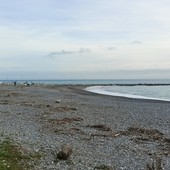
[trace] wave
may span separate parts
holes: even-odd
[[[111,85],[118,86],[170,86],[170,84],[168,83],[129,83],[127,84],[113,84]]]
[[[146,99],[153,100],[166,101],[170,101],[170,100],[161,98],[157,98],[144,96],[140,95],[131,94],[116,92],[109,91],[105,90],[105,87],[107,86],[91,86],[86,88],[85,89],[85,90],[91,92],[99,94],[107,95],[112,96],[123,97],[127,98],[140,99]]]

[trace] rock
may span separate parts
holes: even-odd
[[[59,99],[54,102],[56,103],[60,103],[61,101],[61,99]]]
[[[67,145],[62,145],[61,149],[57,154],[57,159],[63,160],[67,160],[73,152],[73,149],[70,145],[66,144]]]

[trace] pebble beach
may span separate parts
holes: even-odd
[[[39,153],[42,157],[35,161],[30,161],[30,170],[92,170],[96,169],[115,170],[148,170],[154,166],[157,170],[161,169],[166,170],[170,170],[170,102],[141,99],[133,99],[96,94],[83,90],[88,86],[82,85],[36,85],[28,87],[21,85],[16,86],[1,84],[0,89],[0,140],[2,141],[9,137],[14,143],[22,148],[24,152],[35,153]],[[56,155],[64,144],[71,146],[73,151],[67,160],[57,160]]]

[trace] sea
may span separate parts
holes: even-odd
[[[101,79],[95,80],[89,80],[0,80],[0,83],[12,83],[15,81],[17,81],[17,84],[23,84],[27,81],[27,83],[51,85],[87,85],[88,87],[84,89],[84,90],[96,93],[115,96],[127,97],[129,98],[144,99],[159,100],[170,101],[170,79],[151,79],[153,80],[145,79],[133,79],[105,80]]]

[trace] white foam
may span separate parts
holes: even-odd
[[[92,92],[94,93],[107,95],[112,96],[124,97],[129,98],[142,99],[157,100],[166,101],[170,101],[170,100],[166,99],[159,98],[155,98],[144,96],[137,95],[131,94],[122,93],[116,92],[106,91],[105,88],[107,86],[91,86],[84,89],[87,91]]]

